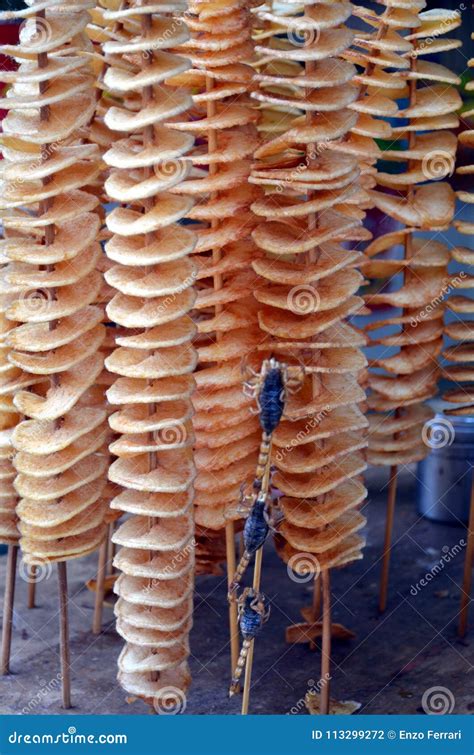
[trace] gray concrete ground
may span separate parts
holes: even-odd
[[[466,533],[462,527],[433,524],[415,514],[414,472],[405,469],[400,480],[391,575],[391,592],[387,612],[381,617],[377,615],[377,593],[384,519],[386,472],[372,473],[369,499],[364,509],[369,521],[364,561],[333,573],[334,619],[356,632],[355,640],[333,643],[332,695],[340,699],[351,699],[362,703],[361,713],[422,713],[421,701],[425,691],[442,686],[456,714],[474,711],[474,605],[471,611],[471,632],[463,642],[455,637],[464,551],[461,543]],[[251,701],[251,713],[280,714],[302,709],[302,697],[318,677],[320,654],[304,645],[285,645],[285,626],[300,620],[299,609],[310,601],[310,586],[290,581],[285,565],[277,558],[269,542],[264,558],[263,586],[272,602],[272,616],[257,640]],[[0,678],[0,713],[65,714],[60,705],[56,573],[38,585],[38,608],[26,609],[26,581],[18,579],[11,676]],[[117,657],[123,643],[115,633],[111,606],[105,608],[103,633],[96,638],[91,632],[93,596],[83,585],[94,573],[96,556],[69,564],[73,705],[73,714],[140,714],[147,711],[139,701],[127,701],[115,678]],[[226,588],[224,577],[201,577],[197,581],[195,623],[192,638],[192,659],[193,684],[187,700],[185,714],[236,714],[239,709],[239,699],[228,700],[229,652],[227,641]],[[0,584],[4,585],[5,557],[0,558]],[[426,587],[419,584],[425,577]]]

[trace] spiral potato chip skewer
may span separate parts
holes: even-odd
[[[108,64],[103,85],[123,101],[109,108],[104,116],[105,126],[121,136],[103,156],[111,170],[105,186],[109,198],[119,204],[107,215],[107,226],[113,237],[106,243],[106,253],[113,265],[104,276],[116,292],[106,309],[109,319],[116,324],[116,349],[106,361],[109,371],[118,376],[107,393],[110,403],[118,408],[108,420],[117,437],[110,447],[117,459],[110,465],[109,480],[124,489],[112,502],[112,508],[132,514],[117,530],[112,540],[121,547],[114,562],[121,572],[114,589],[119,598],[115,607],[117,630],[126,642],[118,662],[118,680],[128,693],[141,698],[161,712],[183,703],[190,680],[187,662],[192,609],[194,554],[192,505],[194,476],[191,392],[195,384],[192,375],[197,359],[191,343],[196,329],[188,314],[196,299],[192,287],[196,269],[190,257],[197,241],[194,233],[178,223],[192,209],[193,201],[171,193],[187,175],[190,166],[186,158],[194,139],[175,130],[172,122],[193,104],[188,95],[163,83],[190,67],[187,59],[167,51],[187,41],[189,34],[185,23],[173,15],[184,8],[178,0],[157,11],[157,5],[132,2],[104,12],[104,19],[117,21],[110,39],[102,45]]]
[[[408,82],[410,105],[404,109],[399,109],[394,117],[407,119],[408,124],[393,128],[394,136],[408,141],[407,149],[386,149],[383,158],[393,162],[407,162],[408,166],[404,172],[390,173],[379,171],[377,178],[379,187],[406,193],[406,199],[377,189],[372,195],[376,207],[404,225],[405,229],[391,232],[376,239],[365,251],[370,258],[363,271],[369,279],[389,277],[402,273],[405,281],[400,289],[366,297],[369,304],[383,304],[403,310],[403,314],[371,323],[368,327],[369,332],[392,324],[401,329],[398,334],[373,338],[370,344],[399,349],[396,355],[372,360],[372,367],[383,370],[384,374],[373,374],[369,381],[372,391],[370,406],[377,414],[372,415],[369,449],[369,463],[392,466],[422,459],[430,448],[423,443],[421,429],[431,414],[422,404],[436,389],[437,370],[431,369],[441,349],[443,307],[431,307],[446,283],[446,267],[449,257],[446,247],[438,242],[427,242],[416,232],[435,228],[441,230],[449,227],[454,209],[454,195],[448,183],[438,181],[452,172],[456,149],[456,137],[445,127],[455,127],[458,121],[454,114],[461,101],[453,85],[460,81],[448,69],[419,59],[432,51],[431,44],[425,45],[423,41],[433,30],[433,15],[436,11],[415,13],[419,25],[412,25],[404,39],[413,44],[413,50],[399,55],[399,68],[390,78]],[[388,258],[383,254],[398,247],[404,249],[403,259],[396,257]],[[437,47],[443,42],[438,35],[444,31],[444,10],[438,20]],[[417,81],[427,81],[427,86],[418,89]],[[408,93],[401,90],[399,96],[404,97]],[[436,82],[431,92],[430,81]],[[391,415],[398,410],[398,419]]]
[[[4,254],[11,260],[5,271],[8,301],[6,317],[19,324],[8,333],[9,360],[22,374],[14,387],[14,405],[26,419],[15,428],[12,438],[16,453],[14,463],[18,473],[14,484],[21,499],[17,511],[20,518],[21,545],[25,562],[42,564],[44,560],[60,562],[93,551],[103,537],[105,465],[101,450],[105,442],[103,409],[94,407],[89,392],[102,368],[102,359],[97,353],[105,335],[100,310],[92,305],[100,288],[100,276],[96,270],[101,249],[95,239],[98,230],[97,198],[83,190],[97,177],[99,165],[96,147],[81,143],[80,129],[87,125],[94,111],[93,79],[86,60],[81,54],[90,3],[85,1],[66,8],[52,2],[46,10],[27,9],[19,45],[1,48],[20,62],[18,70],[7,75],[12,85],[1,105],[9,111],[4,121],[4,223],[8,236],[4,243]],[[23,208],[36,211],[25,214]]]
[[[454,313],[455,317],[452,322],[446,324],[444,333],[453,343],[444,350],[444,357],[451,364],[443,369],[443,375],[454,383],[443,395],[443,399],[453,405],[444,412],[452,416],[469,416],[474,413],[474,359],[472,346],[474,326],[470,317],[473,311],[471,298],[463,295],[462,291],[473,287],[472,268],[474,261],[473,250],[463,247],[451,249],[451,259],[462,266],[462,275],[453,274],[455,283],[446,301],[446,311]],[[455,228],[462,234],[469,236],[474,235],[474,224],[462,219],[453,221]],[[474,146],[474,130],[470,129],[460,132],[459,142],[470,149]],[[463,189],[457,192],[458,199],[470,206],[474,201],[474,193]],[[471,176],[474,172],[474,165],[464,165],[457,168],[458,176]],[[474,90],[473,82],[467,82],[466,91]],[[467,118],[472,117],[473,113],[471,109],[462,114]],[[474,61],[469,61],[470,67],[474,67]],[[457,286],[462,290],[457,292]]]
[[[84,31],[88,21],[89,0],[82,0],[66,5],[53,1],[33,4],[17,14],[23,19],[18,45],[3,46],[0,51],[16,59],[19,68],[3,77],[11,86],[1,105],[9,112],[3,122],[3,193],[1,205],[6,233],[2,251],[10,261],[5,270],[5,314],[15,325],[7,335],[8,359],[17,370],[8,387],[18,413],[25,418],[13,431],[15,487],[20,499],[17,509],[24,562],[46,571],[54,561],[58,566],[63,707],[70,707],[70,664],[68,634],[66,561],[93,552],[105,535],[104,517],[107,501],[102,497],[106,479],[106,457],[102,452],[106,441],[104,409],[96,407],[92,388],[104,364],[98,352],[105,335],[100,308],[93,306],[102,281],[96,269],[101,251],[96,239],[99,226],[96,197],[83,189],[94,183],[100,169],[96,146],[82,142],[95,107],[94,78],[84,54],[88,44]]]
[[[192,87],[194,104],[193,118],[174,125],[185,133],[196,134],[200,142],[192,154],[193,172],[176,190],[180,195],[199,198],[199,202],[187,216],[198,225],[195,253],[197,298],[194,311],[198,332],[198,369],[196,373],[197,390],[194,395],[196,445],[195,518],[198,536],[204,536],[210,547],[203,554],[197,549],[197,568],[202,572],[206,567],[214,571],[222,552],[217,534],[225,528],[227,575],[230,582],[235,568],[235,520],[243,515],[238,509],[240,489],[254,474],[259,448],[258,420],[250,414],[250,399],[242,393],[242,362],[254,349],[259,337],[255,302],[250,292],[256,279],[250,264],[257,251],[250,237],[255,220],[249,208],[258,191],[248,184],[251,156],[258,143],[256,127],[257,113],[248,96],[254,72],[248,64],[253,56],[250,11],[241,0],[230,0],[217,4],[208,0],[197,0],[191,3],[186,16],[192,38],[179,49],[190,56],[194,68],[173,80],[179,85]],[[229,607],[231,666],[235,666],[238,654],[238,634],[236,605]]]
[[[191,58],[193,69],[176,78],[176,84],[193,87],[194,119],[174,124],[185,133],[197,134],[200,143],[192,153],[193,174],[174,190],[183,196],[198,197],[200,201],[189,214],[189,218],[199,224],[195,251],[197,298],[194,310],[197,322],[199,367],[196,375],[197,389],[194,395],[197,469],[195,511],[198,528],[214,530],[223,529],[235,510],[241,484],[253,474],[259,445],[258,420],[250,415],[251,399],[242,394],[242,360],[253,350],[259,338],[255,302],[249,292],[256,279],[250,264],[257,251],[250,237],[255,220],[249,208],[258,191],[247,183],[251,157],[258,143],[255,123],[258,115],[248,96],[254,70],[245,62],[252,59],[251,18],[249,10],[241,0],[229,0],[217,5],[209,0],[199,0],[190,3],[186,18],[192,37],[181,49]]]
[[[0,410],[0,478],[1,482],[0,499],[0,543],[10,546],[17,546],[20,535],[18,530],[16,512],[17,496],[14,486],[15,470],[12,463],[13,449],[11,438],[12,432],[18,421],[19,417],[12,400],[12,394],[2,392]],[[8,384],[11,378],[17,370],[7,359],[8,347],[4,342],[12,326],[1,311],[0,316],[0,331],[1,335],[0,354],[1,360],[0,364],[1,386]]]
[[[119,102],[121,98],[113,98],[111,91],[106,91],[103,80],[106,69],[105,57],[102,53],[102,45],[108,40],[112,38],[117,22],[105,18],[106,9],[96,6],[91,10],[91,18],[87,28],[87,33],[92,46],[91,56],[96,79],[96,106],[93,118],[88,129],[88,141],[97,144],[101,157],[121,135],[105,126],[104,116],[108,109]],[[95,592],[95,601],[92,628],[93,634],[100,634],[102,627],[102,615],[105,596],[115,579],[112,562],[113,560],[114,546],[111,540],[116,522],[121,516],[122,512],[109,506],[106,517],[107,534],[99,548],[96,577],[87,581],[86,586]],[[101,201],[101,219],[103,223],[99,233],[101,245],[112,236],[105,224],[105,209],[108,199],[105,189],[105,183],[109,173],[109,167],[103,163],[103,169],[97,179],[96,192]],[[103,401],[105,391],[112,383],[114,379],[105,366],[97,381],[96,392],[99,401]],[[114,291],[102,277],[102,285],[97,303],[104,311],[104,321],[107,321],[106,306],[114,295]],[[114,328],[107,322],[106,337],[101,347],[101,351],[105,359],[110,356],[115,347]],[[103,275],[113,265],[104,253],[101,258],[99,269]],[[115,487],[110,483],[106,491],[109,503],[116,493]],[[108,416],[116,409],[105,401],[105,407]]]
[[[445,324],[444,333],[451,341],[442,354],[449,364],[442,372],[453,384],[441,397],[452,406],[443,410],[447,417],[465,416],[470,417],[474,414],[474,354],[472,345],[474,340],[473,301],[471,297],[464,295],[463,290],[472,289],[474,281],[473,277],[474,253],[471,248],[459,247],[451,250],[451,259],[462,266],[461,274],[453,273],[452,280],[457,284],[452,286],[446,304],[447,313],[451,312],[454,316],[451,321]],[[468,625],[468,613],[472,584],[472,573],[474,557],[474,495],[472,491],[473,482],[471,482],[471,494],[467,532],[467,543],[465,557],[458,630],[458,636],[465,637]],[[454,220],[454,225],[460,233],[469,236],[474,235],[474,224],[468,220]],[[474,146],[474,129],[468,129],[460,133],[459,142],[470,149]],[[457,192],[458,199],[470,206],[474,203],[474,192],[463,189]],[[470,164],[458,167],[457,174],[471,177],[474,173],[474,165]],[[441,429],[443,443],[453,437],[453,428],[442,424]],[[466,91],[474,91],[474,83],[470,80],[466,85]],[[472,109],[463,113],[464,118],[472,117],[474,113]],[[468,64],[473,68],[474,62],[471,58]]]
[[[439,180],[451,174],[454,168],[457,140],[451,130],[459,123],[455,113],[462,101],[453,85],[460,80],[443,66],[424,61],[424,55],[434,52],[431,38],[435,29],[436,49],[449,49],[460,44],[455,40],[444,40],[439,36],[457,25],[458,18],[446,26],[446,11],[419,12],[413,3],[417,24],[411,18],[407,36],[396,35],[390,55],[397,69],[390,77],[407,82],[406,90],[393,88],[392,97],[408,98],[408,106],[399,108],[393,117],[405,119],[405,124],[392,128],[394,137],[405,141],[404,148],[384,150],[383,157],[392,162],[407,162],[406,170],[394,173],[380,170],[377,175],[378,190],[371,192],[375,207],[404,226],[377,238],[364,250],[371,260],[362,268],[369,279],[402,277],[402,285],[395,290],[388,290],[365,297],[369,306],[383,304],[401,311],[369,323],[367,333],[390,327],[389,332],[371,338],[370,346],[385,347],[380,356],[371,360],[369,365],[374,369],[369,378],[370,435],[368,463],[391,467],[379,609],[386,610],[390,548],[396,494],[397,466],[421,460],[430,450],[429,431],[432,412],[425,402],[436,394],[439,371],[437,361],[442,347],[444,298],[448,284],[447,271],[449,252],[444,244],[419,236],[420,231],[449,229],[454,213],[454,193],[449,184]],[[410,43],[413,49],[403,52],[405,43]],[[424,87],[418,87],[418,81],[426,82]]]
[[[357,91],[350,83],[356,69],[340,57],[352,42],[352,34],[344,25],[351,12],[351,4],[340,2],[329,5],[307,4],[304,16],[293,15],[291,4],[272,14],[272,19],[287,36],[255,47],[258,53],[269,61],[257,77],[261,87],[255,96],[262,102],[274,102],[276,96],[303,114],[295,115],[285,130],[268,140],[256,150],[251,182],[268,188],[266,195],[251,206],[261,221],[252,236],[265,256],[252,264],[262,281],[254,294],[262,306],[259,316],[260,328],[268,335],[264,347],[280,359],[305,366],[306,376],[302,390],[289,399],[284,419],[273,435],[276,473],[272,484],[284,494],[280,501],[284,516],[278,539],[279,554],[297,574],[321,575],[323,586],[323,634],[322,678],[329,669],[331,628],[329,570],[362,557],[363,540],[357,533],[366,520],[356,509],[367,493],[357,478],[366,466],[361,450],[367,445],[364,431],[368,423],[357,405],[366,398],[356,379],[366,363],[360,349],[366,339],[344,320],[359,309],[363,301],[356,295],[363,277],[355,268],[362,256],[341,246],[341,242],[367,238],[358,208],[361,169],[356,156],[343,146],[343,139],[356,127],[360,116],[347,106],[357,100]],[[329,712],[329,685],[325,685],[320,711]],[[256,10],[262,19],[271,12],[265,8]],[[309,618],[314,630],[316,617]]]

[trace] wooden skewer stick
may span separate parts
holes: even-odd
[[[255,640],[253,638],[250,645],[246,661],[244,685],[241,714],[246,716],[248,713],[251,681]],[[262,570],[263,546],[257,550],[255,557],[253,582],[253,587],[256,593],[260,591],[261,576]],[[262,479],[261,491],[268,491],[270,479],[271,464],[270,463],[272,445],[270,440],[268,452],[268,459]]]
[[[396,498],[397,478],[397,466],[391,467],[391,472],[388,496],[388,508],[386,521],[385,538],[382,572],[380,587],[379,604],[380,613],[384,611],[386,607],[388,590],[388,577],[390,561],[390,553],[392,534],[393,516]],[[377,40],[381,39],[386,33],[388,28],[387,23],[382,21],[379,27],[376,37]],[[364,73],[366,76],[371,74],[375,70],[376,63],[373,60],[366,65]],[[369,89],[366,83],[359,91],[359,101],[363,98]],[[390,7],[387,11],[387,17],[391,15]],[[375,51],[373,56],[377,57],[379,53]],[[390,522],[389,521],[389,512],[392,511]]]
[[[68,606],[67,585],[67,568],[65,560],[57,563],[60,624],[60,648],[63,708],[67,709],[71,708],[70,659]],[[44,243],[47,247],[55,242],[55,223],[49,223],[44,230]],[[42,52],[37,55],[38,69],[45,68],[48,64],[48,52]],[[51,158],[50,144],[41,144],[41,156],[43,163]],[[39,210],[40,215],[45,214],[51,206],[52,197],[41,200]],[[40,107],[40,122],[48,121],[50,114],[49,104]],[[60,373],[54,373],[49,376],[52,388],[60,385]],[[41,32],[41,20],[46,18],[44,9],[37,12],[36,17]],[[43,95],[49,84],[42,80],[39,84],[39,92]],[[55,330],[58,324],[58,320],[51,320],[48,324],[50,332]],[[56,287],[52,287],[50,291],[52,300],[57,301]],[[60,429],[63,417],[54,419],[55,428]],[[54,272],[55,264],[49,264],[45,269],[49,272]],[[47,184],[53,179],[46,177],[42,179],[43,185]]]
[[[315,621],[319,618],[321,611],[321,581],[318,575],[315,575],[314,580],[313,596],[312,607],[313,617]]]
[[[57,564],[58,584],[60,615],[60,648],[61,666],[62,688],[62,698],[63,708],[67,709],[71,708],[70,656],[69,635],[68,597],[67,576],[67,566],[65,561],[62,561]]]
[[[107,533],[99,549],[97,574],[96,581],[95,600],[92,631],[95,635],[100,634],[102,627],[103,604],[105,592],[105,582],[108,558],[109,543]]]
[[[387,509],[386,516],[384,545],[382,567],[379,596],[379,610],[382,614],[386,609],[388,593],[388,586],[393,526],[397,491],[397,475],[398,469],[396,465],[390,468],[390,479],[388,491]]]
[[[331,601],[330,578],[330,569],[323,569],[320,577],[322,589],[322,645],[321,654],[320,705],[320,713],[326,715],[329,713],[330,701],[330,675],[331,653],[331,634],[332,630],[331,619]]]
[[[236,667],[239,654],[239,643],[238,610],[235,601],[230,601],[229,606],[229,632],[231,655],[231,675]],[[225,528],[227,573],[228,585],[232,582],[236,567],[235,538],[235,526],[233,521],[228,521]],[[208,139],[207,149],[209,153],[215,152],[217,145],[217,134],[215,128],[210,128],[207,135]],[[206,118],[212,118],[216,113],[216,104],[214,100],[208,100],[206,106]],[[215,291],[220,290],[223,284],[222,274],[213,275],[213,287]],[[206,91],[211,92],[214,87],[214,79],[206,74]],[[221,249],[212,249],[212,258],[215,263],[219,262],[221,255]],[[218,228],[220,223],[218,219],[212,219],[210,228],[214,230]],[[215,174],[217,167],[212,161],[209,166],[209,175]],[[222,305],[216,305],[215,315],[222,311]],[[216,335],[217,342],[222,338],[219,331]],[[215,198],[216,194],[212,192],[211,199]]]
[[[113,562],[115,557],[116,549],[116,545],[113,541],[114,528],[114,524],[113,522],[109,524],[107,531],[107,538],[108,548],[107,555],[106,572],[106,576],[113,576],[114,572],[114,567]]]
[[[154,146],[155,138],[153,125],[149,124],[143,128],[142,135],[144,146],[148,149]],[[142,91],[142,108],[146,108],[149,104],[155,100],[155,92],[152,84],[145,86]],[[152,27],[152,19],[151,14],[143,14],[141,21],[141,33],[145,38]],[[150,48],[142,54],[143,66],[151,66],[154,61],[154,51]],[[148,467],[150,472],[156,469],[158,460],[156,451],[150,451],[148,455]],[[155,207],[155,199],[150,197],[143,200],[143,212],[145,213]],[[159,681],[160,671],[152,669],[149,673],[149,679],[153,684]],[[153,516],[147,516],[148,532],[159,522],[158,518]],[[145,235],[146,245],[152,243],[155,238],[154,231]],[[148,413],[151,417],[156,411],[156,402],[148,404]],[[156,431],[149,431],[148,437],[151,444],[156,442]],[[146,166],[144,174],[148,179],[152,173],[152,167]],[[153,590],[154,578],[150,576],[148,580],[148,588]],[[148,552],[148,561],[153,562],[154,552],[151,548]],[[150,351],[151,358],[157,354],[154,349]],[[156,649],[152,647],[151,654],[156,655]],[[107,546],[112,545],[110,536]],[[151,268],[147,267],[147,272],[151,273]],[[152,611],[151,605],[148,610]],[[147,384],[151,384],[148,379]]]
[[[35,565],[29,566],[28,575],[28,596],[27,605],[28,609],[32,609],[36,607],[36,590],[37,568]]]
[[[321,580],[319,575],[315,574],[313,588],[312,604],[311,609],[312,609],[311,618],[314,623],[320,618],[321,612],[321,599],[322,597]],[[315,651],[317,648],[316,642],[312,639],[309,644],[309,650]]]
[[[379,610],[382,614],[386,609],[388,593],[388,581],[391,551],[391,547],[397,489],[398,467],[395,465],[390,468],[390,477],[388,493],[386,522],[382,570],[379,597]],[[410,260],[413,255],[413,240],[412,231],[406,234],[404,245],[405,260]],[[417,96],[417,82],[415,78],[409,81],[409,102],[411,107],[416,104]],[[409,148],[412,150],[416,143],[416,132],[410,132],[408,139]],[[414,194],[414,187],[410,186],[407,193],[407,200],[412,201]],[[413,57],[410,64],[412,72],[416,70],[416,57]],[[405,284],[409,273],[408,268],[404,274],[404,280]],[[400,410],[395,410],[395,417],[400,417]],[[408,161],[408,170],[412,167],[413,161]],[[414,43],[414,49],[416,49],[416,40]],[[394,438],[398,438],[397,433]]]
[[[239,655],[239,640],[238,617],[237,601],[229,601],[229,623],[231,662],[232,674],[236,667]],[[225,533],[226,537],[226,548],[227,578],[228,588],[230,588],[236,569],[235,534],[234,522],[232,521],[226,523]]]
[[[15,592],[16,574],[16,570],[18,551],[18,545],[8,545],[7,568],[5,586],[3,613],[3,622],[1,652],[1,675],[8,675],[10,672],[10,663],[13,617],[14,598]]]
[[[464,566],[464,571],[461,598],[460,618],[458,629],[458,636],[462,638],[465,636],[467,630],[468,612],[472,582],[472,572],[474,561],[474,474],[473,476],[471,486],[470,506],[467,535],[467,543]]]
[[[320,577],[315,579],[313,598],[313,606],[316,619],[316,611],[320,611],[322,605],[322,630],[320,711],[322,715],[329,713],[331,646],[331,635],[332,631],[331,616],[330,571],[327,569],[322,571]],[[313,371],[312,378],[312,392],[313,398],[317,397],[321,390],[321,381],[318,375]],[[318,213],[313,213],[308,216],[308,230],[310,231],[318,227]],[[317,247],[309,251],[307,257],[308,264],[317,261],[320,253]],[[312,166],[313,160],[312,151],[315,145],[308,145],[306,153],[308,167]],[[305,72],[310,75],[314,73],[315,65],[313,61],[305,62]],[[310,109],[306,114],[306,121],[310,126],[313,122],[313,116]],[[311,15],[311,6],[305,6],[305,15]],[[312,92],[312,88],[305,88],[308,98]],[[308,192],[308,201],[312,198],[314,192]],[[313,352],[313,360],[317,361],[317,352]],[[316,643],[310,642],[310,649],[314,649]]]
[[[246,662],[243,695],[241,711],[241,715],[247,715],[249,706],[251,680],[252,672],[254,649],[255,640],[253,639],[251,642],[248,653]],[[263,548],[260,548],[255,555],[255,559],[253,587],[256,591],[259,591],[260,587],[263,552]]]

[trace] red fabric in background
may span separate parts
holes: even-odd
[[[0,23],[0,44],[15,44],[18,42],[19,30],[20,24],[16,22],[14,23]],[[12,58],[0,54],[0,91],[2,97],[6,86],[1,77],[2,71],[15,69],[16,65]],[[5,110],[0,109],[0,121],[7,115]]]

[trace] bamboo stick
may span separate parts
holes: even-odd
[[[239,654],[239,639],[237,603],[234,601],[229,601],[229,628],[231,659],[231,674],[236,666]],[[226,535],[226,551],[227,573],[227,582],[229,588],[231,585],[236,568],[235,537],[235,530],[233,521],[226,523],[225,533]]]
[[[68,597],[67,574],[67,565],[65,561],[60,561],[57,566],[59,603],[60,611],[60,650],[61,668],[62,690],[62,707],[69,710],[72,706],[71,701],[70,657],[69,628]]]
[[[246,662],[244,684],[241,713],[243,715],[247,715],[249,706],[251,681],[254,652],[254,644],[255,640],[251,640]],[[255,557],[253,582],[253,587],[256,593],[260,591],[262,568],[263,550],[263,546],[257,550]],[[262,479],[262,491],[267,492],[269,488],[271,464],[270,466],[271,450],[271,441],[270,441],[268,453],[268,459]]]
[[[243,715],[247,715],[249,706],[251,681],[252,673],[255,640],[252,640],[250,645],[246,663],[244,684],[241,713]],[[263,554],[263,548],[260,548],[255,555],[255,560],[253,584],[253,588],[258,592],[260,588]]]
[[[13,614],[15,590],[16,578],[16,569],[18,553],[19,549],[17,545],[9,545],[8,550],[3,611],[3,621],[1,651],[1,666],[0,673],[7,676],[10,672],[10,664],[11,646],[13,622]]]
[[[331,620],[331,601],[330,578],[330,570],[326,569],[321,572],[322,596],[322,648],[321,652],[320,707],[321,714],[326,715],[330,712],[330,675],[331,653],[331,633],[332,629]]]
[[[395,508],[397,488],[397,477],[398,467],[393,465],[390,469],[390,479],[388,491],[387,508],[385,526],[385,532],[382,562],[382,568],[379,593],[379,610],[382,614],[386,608],[388,596],[388,586],[392,538]]]
[[[389,572],[395,508],[397,492],[398,466],[391,466],[387,502],[387,510],[384,545],[382,569],[379,593],[379,612],[383,613],[386,609],[388,598],[388,588]],[[410,260],[413,255],[413,238],[412,233],[408,233],[405,238],[404,248],[405,254],[405,260]],[[409,98],[410,106],[416,104],[417,94],[417,84],[416,80],[411,80],[409,84]],[[410,132],[408,140],[410,150],[415,146],[416,140],[416,136],[414,132]],[[407,193],[407,199],[412,200],[414,193],[414,187],[410,187]],[[411,58],[411,71],[416,70],[416,58]],[[404,274],[404,285],[410,270],[407,269]],[[395,410],[395,417],[400,417],[400,410]],[[411,166],[411,161],[408,161],[408,170]]]
[[[103,604],[105,592],[105,582],[108,559],[109,543],[107,535],[106,535],[99,549],[97,574],[96,581],[95,600],[93,620],[92,630],[93,634],[97,635],[101,633],[102,624]]]
[[[37,570],[36,566],[33,565],[29,567],[28,574],[28,596],[27,605],[28,609],[32,609],[36,607],[36,586]]]
[[[467,632],[468,612],[472,583],[472,573],[474,558],[474,477],[473,475],[471,486],[470,507],[467,534],[467,543],[464,566],[464,570],[461,597],[460,616],[458,630],[458,636],[463,638]]]

